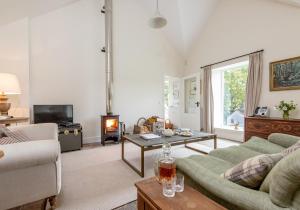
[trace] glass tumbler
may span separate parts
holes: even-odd
[[[175,195],[175,193],[176,179],[174,178],[169,180],[165,180],[162,182],[163,188],[163,195],[166,197],[174,197]]]
[[[176,192],[183,192],[184,190],[184,175],[180,174],[177,174],[175,180],[176,178],[175,184],[175,188]]]

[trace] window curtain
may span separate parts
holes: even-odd
[[[261,93],[262,82],[263,62],[263,52],[260,52],[252,54],[249,57],[249,62],[248,75],[246,89],[245,111],[245,116],[253,116],[255,110],[259,103],[259,101]]]
[[[203,103],[202,115],[203,129],[204,132],[213,133],[214,131],[214,105],[213,98],[212,79],[212,66],[208,66],[203,69],[203,95],[202,99]]]

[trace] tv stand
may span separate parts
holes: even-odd
[[[58,139],[60,142],[61,148],[61,152],[66,152],[71,151],[80,150],[82,146],[82,126],[79,124],[77,124],[77,126],[68,127],[64,127],[60,126],[58,129],[59,131],[58,135]]]

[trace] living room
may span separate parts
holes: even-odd
[[[284,169],[299,171],[299,166],[290,160],[300,154],[296,151],[289,155],[284,151],[299,140],[299,123],[300,85],[299,81],[300,63],[299,37],[300,3],[292,0],[158,0],[1,0],[0,5],[0,107],[1,111],[0,124],[11,126],[1,127],[0,166],[0,209],[119,209],[142,209],[137,194],[136,182],[139,191],[144,190],[142,181],[146,181],[155,175],[155,168],[160,155],[172,146],[172,158],[176,160],[177,170],[185,175],[185,191],[176,193],[172,199],[163,196],[163,183],[159,186],[159,204],[144,191],[145,200],[150,199],[154,209],[182,209],[193,209],[181,206],[186,195],[192,199],[199,198],[202,203],[208,202],[212,207],[195,206],[194,209],[299,209],[299,181],[292,182],[297,188],[287,191],[279,187],[272,191],[272,181],[266,185],[272,171],[270,167],[257,186],[245,187],[245,183],[219,179],[221,174],[258,155],[281,153],[285,156],[275,164],[274,169],[288,162],[296,168]],[[70,117],[61,128],[47,123],[57,117],[43,118],[51,111]],[[21,143],[12,141],[4,132],[22,134]],[[149,132],[161,137],[151,140],[141,140],[139,134],[149,135]],[[229,189],[243,190],[240,197]],[[194,187],[189,181],[190,177],[201,186]],[[201,177],[210,177],[211,181],[196,177],[197,172]],[[117,116],[117,121],[111,124],[112,116]],[[286,194],[290,195],[288,199],[280,198]],[[224,191],[213,186],[224,186]],[[209,172],[203,172],[200,167],[206,168]],[[226,193],[237,197],[225,197]],[[117,125],[112,135],[112,126]],[[171,206],[160,206],[167,202]],[[274,137],[272,133],[283,135]],[[264,142],[259,138],[270,139]]]

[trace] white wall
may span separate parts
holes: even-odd
[[[0,73],[10,73],[14,74],[18,77],[22,94],[20,95],[9,96],[9,99],[12,104],[9,114],[15,116],[28,116],[29,100],[29,54],[28,49],[29,45],[28,40],[28,19],[26,18],[0,27]]]
[[[298,105],[298,110],[300,109],[300,90],[276,92],[269,92],[269,63],[277,60],[299,56],[300,54],[299,42],[300,32],[299,22],[300,18],[300,9],[295,7],[275,3],[270,1],[254,0],[223,0],[220,4],[208,22],[205,29],[195,45],[194,49],[189,53],[188,63],[185,74],[187,75],[199,71],[201,66],[220,61],[254,51],[264,49],[264,66],[262,93],[260,101],[260,105],[265,105],[271,107],[271,112],[271,116],[280,116],[280,113],[272,109],[281,100],[294,100]],[[291,116],[296,118],[300,118],[300,110]]]
[[[104,43],[104,17],[99,10],[103,5],[103,1],[93,0],[82,0],[68,6],[32,19],[30,25],[31,66],[30,70],[31,76],[31,104],[74,104],[75,121],[83,124],[85,143],[99,140],[100,132],[100,114],[105,114],[105,56],[100,51]],[[150,29],[147,25],[148,16],[145,15],[138,0],[114,0],[114,7],[115,11],[114,18],[114,65],[115,69],[114,76],[114,97],[113,112],[121,115],[121,120],[131,127],[139,117],[144,116],[158,115],[163,116],[163,79],[164,75],[178,76],[183,68],[182,60],[174,51],[160,31]]]
[[[115,38],[114,47],[115,52],[114,63],[115,72],[114,77],[114,112],[120,114],[123,121],[130,127],[136,123],[137,119],[143,116],[148,117],[155,115],[164,117],[163,89],[164,79],[164,75],[177,77],[180,76],[183,70],[183,59],[171,45],[164,35],[162,34],[161,30],[151,29],[148,25],[149,16],[145,13],[139,0],[114,0],[114,6],[115,10],[114,21]],[[177,119],[176,116],[172,117],[172,119]]]
[[[100,122],[99,117],[101,113],[104,113],[105,105],[105,90],[104,57],[100,51],[104,38],[103,30],[104,26],[101,15],[99,15],[99,11],[100,5],[99,1],[87,0],[83,0],[71,5],[32,19],[30,24],[31,62],[31,104],[74,104],[74,121],[83,124],[85,141],[94,141],[96,136],[99,136],[99,126]]]

